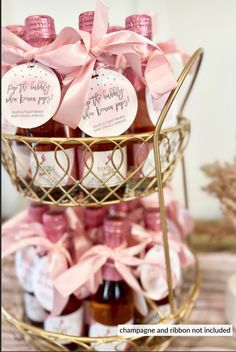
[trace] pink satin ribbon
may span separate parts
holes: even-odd
[[[141,293],[148,298],[148,293],[143,290],[135,276],[134,271],[133,270],[145,262],[136,256],[143,252],[147,244],[147,240],[142,243],[132,247],[111,249],[106,246],[100,245],[95,246],[82,256],[78,264],[72,267],[54,280],[54,285],[61,294],[66,297],[76,291],[78,292],[80,288],[89,280],[89,278],[99,272],[106,262],[112,261],[114,267],[118,272],[126,283],[136,292]],[[149,262],[150,265],[158,266],[162,272],[163,277],[165,277],[165,267],[164,263],[156,263]]]
[[[92,33],[90,34],[83,31],[78,31],[81,39],[84,44],[78,43],[74,44],[74,57],[79,57],[83,56],[85,59],[82,67],[78,60],[77,68],[65,78],[64,84],[68,84],[68,88],[65,93],[63,101],[54,119],[73,128],[77,127],[84,109],[85,104],[87,99],[90,85],[90,81],[94,68],[96,60],[99,56],[100,61],[105,61],[106,55],[124,55],[128,63],[140,78],[149,88],[153,96],[157,98],[177,87],[177,83],[174,77],[169,63],[166,57],[160,49],[151,41],[133,32],[125,30],[106,34],[108,25],[108,9],[99,1],[97,1]],[[148,55],[149,57],[144,74],[142,73],[141,64],[141,55]],[[150,49],[143,45],[144,43],[149,44]]]
[[[158,47],[166,54],[176,54],[180,55],[181,60],[184,66],[187,63],[190,58],[190,55],[189,55],[184,51],[178,47],[177,46],[174,40],[169,40],[165,42],[161,42],[157,43]]]
[[[194,257],[191,252],[185,244],[180,241],[176,241],[173,235],[169,232],[168,233],[168,238],[169,248],[173,250],[177,253],[178,253],[181,263],[182,267],[185,268],[191,265],[195,262]],[[136,224],[132,225],[131,233],[135,239],[139,242],[141,242],[149,240],[149,243],[159,244],[163,245],[163,237],[162,232],[156,232],[148,230]]]
[[[47,255],[49,259],[49,271],[52,281],[59,275],[60,275],[68,269],[69,265],[72,265],[72,261],[71,257],[69,253],[65,247],[65,243],[67,240],[68,234],[64,235],[61,240],[60,240],[55,243],[53,243],[47,239],[42,225],[38,223],[24,223],[14,227],[14,229],[9,230],[9,228],[4,230],[5,235],[2,239],[2,258],[6,257],[24,248],[32,246],[36,246],[42,248],[47,251]],[[63,297],[54,287],[54,295],[52,315],[57,315],[61,313],[68,301],[68,297]]]

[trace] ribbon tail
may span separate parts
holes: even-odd
[[[53,291],[53,308],[51,312],[50,316],[56,316],[60,315],[63,311],[65,307],[69,300],[69,296],[67,297],[62,296],[58,290],[54,288]]]
[[[54,280],[54,285],[59,292],[65,297],[66,297],[74,292],[84,284],[103,266],[107,259],[107,256],[96,255],[83,261],[72,267]]]
[[[164,54],[156,50],[150,55],[145,71],[145,78],[152,95],[156,98],[160,98],[164,94],[169,92],[177,87],[177,83],[174,77],[172,70],[168,61]]]
[[[73,81],[69,86],[66,92],[59,108],[57,112],[53,118],[54,120],[70,127],[74,129],[77,128],[82,116],[85,106],[89,91],[90,81],[94,67],[95,61],[93,60],[84,66],[79,69]]]
[[[108,7],[103,4],[100,0],[97,0],[95,13],[94,18],[92,33],[92,46],[95,46],[100,39],[107,33],[108,25]]]

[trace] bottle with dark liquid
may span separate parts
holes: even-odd
[[[32,146],[38,159],[37,161],[33,154],[31,155],[30,164],[34,188],[35,193],[41,198],[45,194],[44,200],[51,200],[50,196],[55,200],[57,200],[63,196],[64,192],[59,186],[68,191],[72,187],[77,176],[77,168],[75,154],[75,148],[71,145],[62,145],[59,147],[52,143],[47,143],[36,143]],[[42,15],[28,16],[25,21],[26,35],[26,41],[34,47],[39,48],[49,44],[55,40],[56,36],[54,21],[53,17]],[[72,133],[70,128],[52,119],[53,115],[50,120],[40,126],[30,129],[30,136],[35,137],[43,137],[47,138],[54,137],[71,137]],[[62,78],[55,72],[61,85],[62,85]],[[74,188],[72,192],[76,193],[76,188]],[[48,192],[47,196],[44,192]]]
[[[37,264],[37,261],[39,257],[38,248],[31,246],[21,250],[16,253],[15,262],[16,273],[18,278],[21,285],[24,290],[24,308],[26,319],[33,325],[37,327],[43,327],[43,323],[46,317],[46,313],[34,294],[32,281],[34,268]],[[45,212],[50,208],[45,205],[40,205],[35,203],[31,203],[28,209],[28,221],[33,222],[42,223],[42,217]]]
[[[82,179],[82,184],[89,192],[93,192],[93,194],[90,198],[94,197],[99,200],[101,200],[112,190],[120,185],[126,176],[127,168],[127,162],[126,145],[120,149],[114,146],[115,144],[108,142],[101,142],[100,144],[96,143],[90,146],[91,151],[84,148],[78,148],[78,155],[80,179]],[[79,29],[91,33],[92,31],[94,16],[94,11],[91,11],[80,14],[79,19]],[[91,79],[96,79],[99,75],[99,68],[104,68],[111,69],[112,67],[101,62],[96,61],[94,73]],[[117,189],[116,193],[121,196],[124,192],[124,186],[122,186]],[[116,195],[112,194],[107,200],[117,199]],[[83,137],[88,137],[87,135],[83,134]]]
[[[82,301],[77,299],[74,295],[71,295],[68,302],[65,307],[60,316],[48,316],[45,320],[44,325],[44,329],[53,332],[57,332],[70,335],[77,336],[81,336],[83,333],[83,308]],[[43,215],[43,223],[47,238],[52,242],[56,243],[58,241],[68,232],[69,228],[66,215],[64,211],[56,210],[51,210]],[[65,247],[71,254],[73,252],[73,248],[71,248],[73,244],[72,238],[68,237]],[[75,343],[68,344],[68,341],[59,341],[66,347],[70,350],[73,350],[77,347]]]
[[[129,130],[129,132],[133,134],[138,133],[150,132],[154,131],[155,127],[150,119],[147,106],[146,97],[146,87],[136,74],[131,67],[127,67],[124,74],[130,81],[133,85],[136,91],[138,99],[138,111],[135,119]],[[135,178],[141,178],[146,177],[151,178],[155,176],[155,167],[153,146],[152,142],[145,143],[133,141],[128,147],[128,160],[129,168],[135,170],[141,165],[142,165],[141,169],[135,174]],[[126,18],[125,25],[126,30],[130,30],[147,38],[152,40],[152,18],[148,15],[145,14],[141,15],[133,15]],[[142,59],[142,69],[145,69],[148,58],[144,56]],[[139,186],[139,190],[145,189],[147,185],[146,182]],[[142,44],[147,48],[147,44]]]
[[[92,320],[89,330],[89,337],[108,336],[117,336],[117,324],[133,324],[134,307],[132,290],[122,278],[115,268],[111,259],[102,267],[103,283],[99,288],[96,294],[91,297],[91,316]],[[110,248],[114,249],[125,244],[128,230],[126,221],[121,217],[116,217],[108,216],[104,222],[104,244]],[[126,343],[114,342],[109,343],[101,344],[100,345],[92,344],[94,349],[98,351],[126,350]]]

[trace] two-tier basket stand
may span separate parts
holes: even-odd
[[[189,97],[200,67],[203,55],[203,49],[199,48],[192,56],[183,69],[178,79],[178,86],[169,96],[161,112],[154,132],[143,133],[132,135],[124,135],[117,137],[95,138],[35,138],[12,135],[2,135],[2,162],[17,190],[24,196],[37,202],[60,206],[74,206],[93,207],[117,203],[143,197],[157,191],[158,193],[166,266],[166,273],[169,291],[170,315],[164,316],[156,304],[151,299],[147,302],[156,313],[157,317],[157,323],[175,322],[177,324],[185,321],[192,308],[198,294],[200,283],[199,270],[197,260],[194,270],[193,281],[188,288],[184,287],[181,293],[178,307],[176,307],[173,293],[165,208],[163,190],[164,186],[171,180],[178,161],[182,162],[183,185],[186,208],[188,207],[187,186],[183,154],[189,139],[190,131],[190,122],[183,115],[184,108]],[[104,181],[98,179],[100,187],[90,190],[85,187],[84,178],[76,179],[69,174],[70,165],[62,166],[57,157],[57,152],[62,150],[66,154],[68,145],[84,148],[87,152],[92,154],[94,146],[105,143],[110,143],[114,145],[114,150],[119,150],[121,155],[125,145],[132,142],[141,143],[143,147],[149,147],[151,141],[154,147],[155,168],[143,177],[137,177],[144,164],[140,164],[136,170],[130,170],[125,177],[113,162],[114,167],[121,180],[118,186],[110,188]],[[16,303],[3,300],[3,316],[7,322],[14,326],[35,349],[41,351],[64,351],[68,350],[59,342],[62,340],[78,344],[78,351],[93,350],[91,343],[103,343],[113,341],[120,341],[122,346],[126,345],[128,351],[160,351],[165,349],[170,342],[170,337],[136,337],[128,338],[115,336],[100,338],[78,337],[70,336],[49,332],[32,326],[23,321],[20,300]],[[70,186],[64,187],[61,181],[63,177],[59,180],[53,180],[50,175],[37,158],[34,147],[35,143],[40,144],[51,144],[55,154],[55,159],[65,175],[71,178]],[[183,84],[187,76],[192,77],[178,114],[178,124],[172,128],[162,129],[163,123],[172,104]],[[26,177],[22,175],[22,169],[21,160],[17,159],[14,147],[16,143],[26,146],[29,152],[33,154],[37,164],[36,171],[33,176],[29,170],[25,170]],[[34,182],[38,172],[44,173],[55,185],[49,188],[40,187],[40,192],[35,190]],[[91,164],[87,171],[96,177]],[[16,285],[16,278],[12,278],[12,286]],[[16,291],[15,295],[22,295],[21,291]]]

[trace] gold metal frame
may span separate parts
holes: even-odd
[[[100,138],[78,138],[74,139],[56,138],[35,138],[7,135],[3,135],[3,151],[2,156],[3,164],[17,188],[24,196],[39,202],[66,206],[96,206],[115,203],[125,200],[129,200],[147,195],[157,190],[158,192],[165,257],[171,314],[167,317],[162,316],[161,323],[172,321],[179,323],[183,321],[191,310],[198,293],[200,282],[199,269],[196,261],[196,271],[195,282],[191,288],[183,304],[176,310],[174,306],[173,290],[166,220],[163,189],[166,183],[170,181],[177,163],[182,157],[190,131],[190,122],[183,117],[183,111],[197,76],[203,56],[203,49],[198,49],[190,59],[182,71],[178,79],[178,87],[170,94],[160,115],[154,133],[146,133],[134,135],[126,135],[118,137]],[[81,146],[92,152],[91,146],[107,143],[113,144],[115,150],[122,150],[123,145],[128,145],[132,140],[136,140],[144,146],[148,147],[148,143],[152,142],[154,146],[154,175],[136,178],[144,164],[139,165],[136,170],[130,170],[128,175],[122,176],[113,159],[112,163],[116,174],[120,175],[122,180],[121,185],[128,187],[128,191],[123,191],[122,196],[118,191],[121,187],[112,188],[103,182],[94,190],[88,190],[83,184],[84,177],[79,180],[74,180],[73,186],[69,190],[60,184],[61,179],[48,189],[42,189],[41,196],[36,192],[34,186],[35,175],[30,175],[27,181],[20,175],[18,161],[12,147],[14,143],[20,143],[27,146],[37,162],[37,173],[41,167],[37,158],[34,145],[36,143],[54,146],[56,160],[58,150],[63,151],[68,159],[66,152],[68,145]],[[103,343],[116,340],[126,341],[137,350],[160,350],[169,343],[168,339],[163,341],[158,337],[151,337],[126,339],[119,337],[100,338],[74,337],[49,332],[35,328],[25,323],[3,308],[3,315],[5,319],[17,328],[37,349],[44,350],[44,345],[53,347],[54,352],[67,350],[57,340],[63,339],[77,343],[83,350],[92,350],[90,342]],[[190,71],[195,68],[190,85],[178,115],[178,125],[174,128],[162,129],[163,123],[172,104]],[[182,160],[185,202],[188,206],[188,200],[184,158]],[[78,185],[84,192],[83,197],[78,197],[72,192]],[[56,198],[50,193],[58,188],[63,194]],[[149,305],[159,314],[160,311],[153,301],[148,301]],[[100,196],[96,192],[105,187],[106,192]],[[68,168],[63,170],[64,174],[70,177]],[[174,135],[178,135],[178,142],[174,143]],[[88,172],[92,172],[92,165],[90,165]],[[121,161],[124,156],[121,151]],[[43,169],[44,174],[48,172]]]

